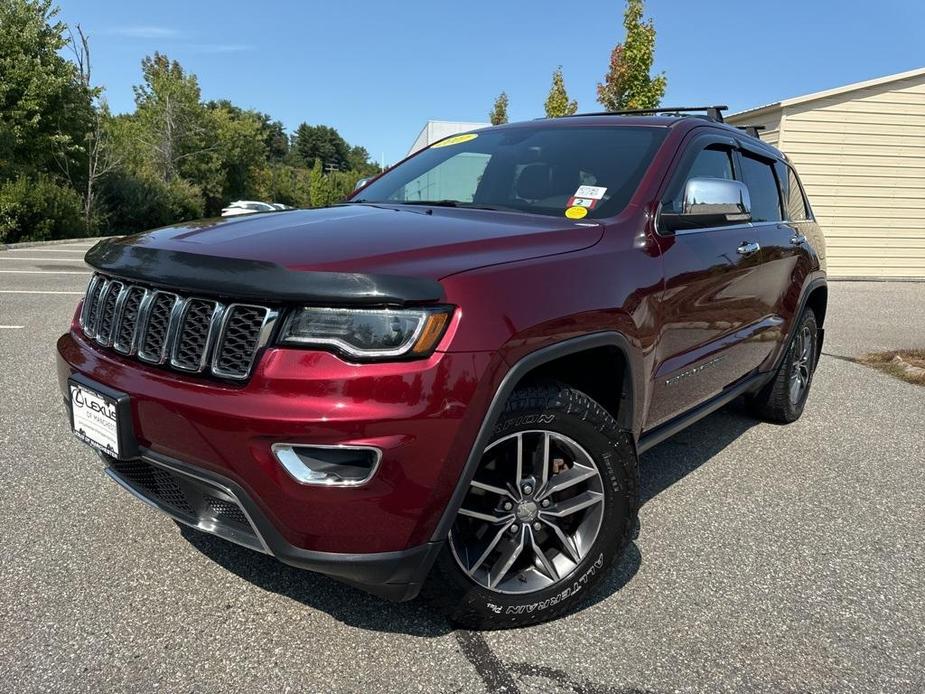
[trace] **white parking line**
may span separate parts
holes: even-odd
[[[55,291],[33,290],[0,290],[0,294],[27,294],[50,295],[75,295],[82,296],[86,292],[80,291]]]
[[[0,270],[0,274],[42,274],[65,275],[86,275],[92,273],[89,269],[85,271],[59,271],[37,270]]]
[[[46,249],[29,248],[17,249],[6,249],[5,252],[16,253],[37,253],[35,252],[52,253],[66,252],[75,253],[84,253],[89,249],[65,247],[66,248]]]
[[[0,329],[21,329],[25,327],[22,325],[0,325]]]
[[[30,261],[49,262],[57,261],[58,262],[72,262],[83,263],[83,258],[52,257],[54,258],[47,257],[15,256],[4,256],[0,255],[0,260]]]

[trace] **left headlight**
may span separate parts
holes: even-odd
[[[280,337],[280,343],[293,345],[329,347],[357,358],[423,357],[432,353],[443,334],[452,314],[452,307],[409,309],[360,309],[304,307],[292,311],[286,321]]]

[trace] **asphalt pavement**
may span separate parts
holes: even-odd
[[[790,427],[758,423],[733,404],[643,455],[640,533],[599,594],[565,619],[519,631],[480,633],[456,630],[420,600],[397,606],[211,537],[184,530],[124,492],[105,476],[96,455],[72,438],[54,376],[54,341],[66,329],[89,274],[81,256],[91,242],[0,251],[0,534],[0,691],[333,692],[634,692],[925,691],[925,390],[855,363],[850,358],[870,350],[925,345],[925,283],[832,282],[825,348],[805,414]]]

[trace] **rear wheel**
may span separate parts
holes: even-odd
[[[638,500],[638,473],[631,438],[600,405],[580,391],[558,383],[520,389],[511,397],[490,443],[486,448],[437,566],[429,588],[454,621],[471,628],[500,628],[520,626],[551,619],[575,606],[602,578],[627,545],[636,516]]]
[[[817,361],[818,327],[813,309],[807,308],[798,322],[786,354],[774,378],[756,394],[749,399],[750,408],[760,417],[769,421],[781,423],[791,423],[801,416],[808,396]]]

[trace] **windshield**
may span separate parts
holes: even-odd
[[[578,219],[584,217],[601,218],[615,215],[625,207],[639,183],[655,151],[664,138],[665,129],[634,126],[600,126],[552,127],[531,126],[491,130],[455,136],[439,142],[392,169],[357,194],[350,202],[425,204],[512,210]]]

